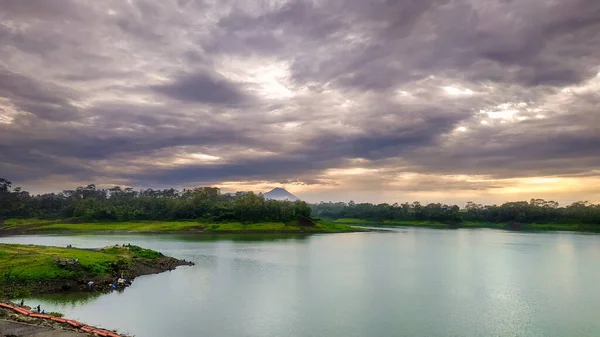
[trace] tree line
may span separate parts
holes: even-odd
[[[216,187],[201,187],[179,191],[175,189],[148,189],[137,191],[128,187],[97,188],[94,184],[60,192],[34,195],[17,187],[13,187],[10,181],[0,178],[0,218],[14,217],[63,218],[110,221],[200,219],[217,222],[226,221],[256,222],[271,221],[287,222],[310,217],[330,219],[351,218],[379,221],[433,221],[451,224],[465,221],[499,223],[576,223],[600,226],[600,205],[580,201],[561,207],[557,202],[534,198],[529,201],[507,202],[501,205],[484,205],[470,202],[464,207],[438,203],[422,204],[418,202],[386,204],[327,202],[310,205],[302,201],[280,201],[265,199],[262,195],[249,192],[238,192],[234,194],[224,194]]]
[[[459,223],[465,221],[499,223],[575,223],[595,225],[600,226],[600,204],[593,204],[581,201],[562,207],[555,201],[548,201],[541,199],[533,199],[529,201],[507,202],[500,205],[484,205],[470,202],[462,209],[456,205],[449,205],[438,203],[432,203],[424,205],[418,202],[397,204],[347,203],[322,202],[311,206],[313,216],[332,219],[348,218],[367,219],[377,221],[395,220],[400,221],[433,221],[449,223]]]
[[[10,181],[0,178],[0,218],[16,217],[59,218],[73,218],[79,220],[123,221],[136,220],[162,220],[199,219],[216,222],[229,221],[252,222],[278,221],[287,222],[309,218],[311,214],[310,206],[302,201],[280,201],[265,199],[262,195],[249,192],[238,192],[234,194],[222,194],[218,188],[210,187],[200,187],[181,191],[174,189],[166,189],[160,190],[148,189],[137,191],[128,187],[98,188],[92,184],[72,190],[65,190],[59,193],[50,193],[34,195],[17,187],[13,188]]]

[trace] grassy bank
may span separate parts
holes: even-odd
[[[189,221],[128,221],[124,222],[95,222],[73,223],[59,223],[31,227],[29,230],[34,231],[76,231],[80,232],[87,231],[126,231],[139,232],[162,231],[182,231],[200,229],[201,225],[197,222]]]
[[[347,218],[338,219],[332,222],[336,223],[348,225],[361,226],[411,226],[420,227],[443,228],[448,226],[441,222],[418,221],[404,220],[406,221],[390,220],[375,220],[361,219]]]
[[[52,292],[58,290],[75,290],[86,286],[88,281],[93,281],[99,284],[105,281],[110,281],[124,273],[130,278],[159,270],[147,270],[138,267],[161,263],[177,261],[158,252],[134,246],[126,247],[116,246],[93,250],[29,245],[5,244],[0,244],[0,294],[5,296],[32,293]]]
[[[59,220],[53,220],[34,218],[28,218],[24,219],[20,218],[10,218],[12,219],[8,219],[4,220],[4,227],[8,229],[13,228],[18,228],[19,226],[30,225],[44,225],[51,224],[59,222]]]
[[[206,224],[203,228],[205,231],[218,233],[221,232],[231,233],[238,232],[264,232],[315,233],[329,233],[352,232],[359,231],[361,230],[348,225],[331,222],[318,221],[314,226],[301,226],[296,223],[270,222],[266,223],[255,223],[245,224],[237,222],[222,223],[216,224]]]
[[[49,220],[32,218],[34,219],[9,219],[4,221],[4,228],[0,228],[0,235],[30,234],[43,233],[56,233],[117,232],[164,233],[287,233],[339,233],[361,231],[355,226],[396,226],[434,228],[440,229],[451,228],[487,228],[532,231],[564,231],[587,232],[600,232],[600,226],[577,224],[551,223],[546,224],[528,223],[517,224],[513,223],[465,222],[450,224],[441,222],[406,220],[377,220],[346,218],[334,220],[318,220],[311,226],[301,225],[296,222],[268,222],[254,223],[226,222],[214,223],[188,220],[170,221],[142,221],[104,222],[100,221],[71,223],[74,220]]]
[[[442,229],[447,228],[451,229],[458,228],[485,228],[530,231],[563,231],[586,232],[600,232],[600,226],[596,226],[581,224],[547,223],[548,224],[526,223],[522,223],[518,224],[512,223],[471,222],[462,222],[454,224],[449,224],[441,222],[402,220],[371,220],[363,219],[343,218],[332,221],[335,223],[358,226],[389,226],[435,228]]]
[[[286,223],[282,222],[244,223],[236,222],[208,223],[196,221],[137,221],[115,222],[92,222],[72,223],[34,219],[12,219],[5,222],[4,232],[14,234],[27,234],[45,232],[101,232],[105,231],[120,232],[183,232],[206,233],[256,233],[265,232],[288,233],[334,233],[360,231],[361,230],[342,223],[323,221],[318,221],[311,225],[302,225],[297,222]]]

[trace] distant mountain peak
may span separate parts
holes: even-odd
[[[285,189],[284,188],[276,187],[270,191],[263,194],[263,196],[267,199],[280,200],[284,200],[295,201],[300,200],[300,199]]]

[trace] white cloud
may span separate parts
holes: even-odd
[[[443,88],[447,94],[454,96],[469,96],[474,94],[474,92],[472,90],[468,89],[462,89],[452,86],[445,86]]]

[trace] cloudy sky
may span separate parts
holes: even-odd
[[[497,203],[539,197],[565,202],[577,200],[600,201],[600,0],[249,0],[113,0],[0,0],[0,175],[33,192],[56,191],[89,183],[105,186],[115,184],[144,188],[219,186],[226,192],[240,190],[264,191],[280,185],[308,201],[326,200],[383,202],[422,201]]]

